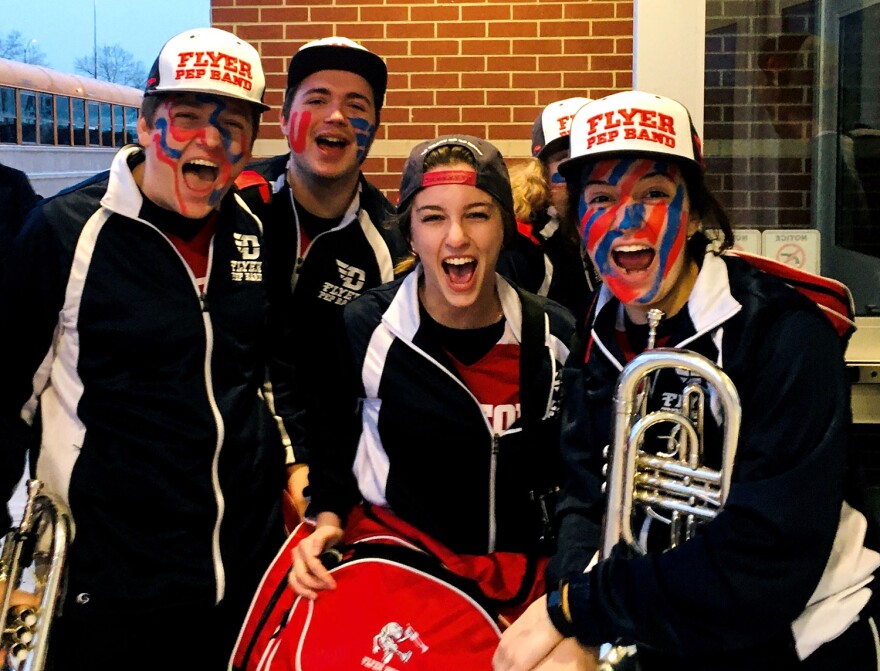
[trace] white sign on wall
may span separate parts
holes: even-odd
[[[818,274],[820,266],[820,231],[809,229],[791,229],[787,230],[765,230],[762,235],[762,255],[788,265],[813,273]]]
[[[759,255],[762,253],[762,236],[761,231],[754,229],[734,229],[734,249],[752,254]]]

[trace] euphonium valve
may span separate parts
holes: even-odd
[[[0,586],[5,587],[0,615],[4,618],[0,648],[7,654],[3,668],[18,671],[43,671],[48,649],[49,631],[60,601],[62,581],[68,546],[72,538],[73,522],[67,506],[43,488],[43,483],[32,479],[28,484],[28,497],[20,525],[7,535],[0,563]],[[24,593],[30,594],[35,606],[16,603]]]

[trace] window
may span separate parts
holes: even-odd
[[[68,145],[72,144],[72,132],[70,108],[70,98],[66,96],[56,96],[55,100],[56,110],[57,132],[57,141],[59,145]]]
[[[72,127],[73,131],[74,145],[79,146],[85,146],[87,143],[85,109],[85,100],[75,97],[72,101],[72,113],[73,123]]]
[[[111,104],[102,102],[100,105],[100,115],[101,119],[100,123],[101,135],[101,145],[105,147],[113,147],[113,134],[111,108]]]
[[[15,89],[8,87],[0,87],[0,142],[5,143],[17,143],[16,112],[16,100]]]
[[[119,147],[123,146],[125,144],[124,123],[124,116],[123,107],[120,105],[113,105],[113,124],[114,146]]]
[[[88,116],[87,120],[88,126],[88,144],[92,146],[100,146],[100,122],[99,103],[95,101],[88,101],[87,106]]]
[[[38,94],[39,106],[39,129],[38,142],[41,144],[52,145],[56,144],[55,133],[54,103],[52,94],[44,93]]]
[[[36,143],[37,135],[37,101],[35,92],[22,90],[20,93],[21,115],[22,143]]]
[[[125,120],[126,142],[131,143],[135,143],[138,141],[137,132],[137,124],[138,112],[137,108],[125,107]]]

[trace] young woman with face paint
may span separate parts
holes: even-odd
[[[479,582],[493,598],[501,597],[492,581],[506,565],[536,555],[547,558],[553,547],[547,512],[552,508],[552,493],[560,478],[557,455],[556,374],[568,353],[567,342],[574,328],[571,316],[558,304],[519,290],[494,271],[503,242],[514,232],[512,199],[505,162],[492,144],[461,134],[422,143],[413,150],[406,165],[400,192],[399,224],[414,253],[415,268],[403,278],[367,293],[346,306],[336,356],[340,367],[326,376],[328,389],[317,390],[325,405],[318,438],[322,447],[311,460],[311,513],[317,516],[317,530],[296,548],[290,582],[296,592],[311,599],[336,584],[318,558],[326,548],[358,536],[366,511],[398,530],[404,524],[416,543],[428,538],[456,554],[497,557],[494,569]],[[509,605],[510,614],[518,612],[542,589],[537,581]]]
[[[574,216],[569,216],[568,198],[564,179],[558,172],[558,165],[569,156],[568,130],[573,114],[590,99],[575,97],[555,102],[545,107],[532,126],[532,158],[511,168],[511,178],[518,233],[502,252],[499,263],[499,272],[531,291],[548,297],[564,305],[579,319],[585,315],[594,288],[598,283],[589,260],[585,256]]]
[[[733,239],[725,214],[705,186],[699,142],[686,109],[668,98],[634,91],[616,94],[584,106],[571,125],[572,156],[562,167],[588,252],[604,282],[563,371],[563,433],[561,445],[566,477],[557,514],[560,525],[559,550],[548,571],[549,595],[532,606],[504,635],[495,658],[495,671],[534,668],[560,641],[577,639],[587,649],[611,642],[637,646],[640,669],[877,669],[875,574],[880,566],[880,537],[859,485],[859,473],[847,441],[850,408],[841,341],[827,317],[807,297],[737,255],[721,252]],[[602,488],[618,375],[650,343],[699,352],[724,370],[738,391],[743,413],[729,496],[722,511],[699,527],[697,535],[669,551],[668,513],[636,516],[634,533],[649,551],[644,556],[619,544],[609,556],[598,557],[606,502]],[[706,384],[697,376],[685,380],[668,368],[652,378],[645,400],[647,411],[679,409],[686,383]],[[704,412],[702,464],[717,470],[721,459],[720,413],[708,392]],[[648,432],[641,449],[658,454],[673,449],[668,436]],[[662,310],[663,318],[656,328],[645,323],[649,309]],[[703,229],[720,228],[711,245]]]

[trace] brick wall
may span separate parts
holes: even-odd
[[[633,0],[587,0],[560,2],[544,0],[499,1],[413,0],[312,0],[306,3],[286,0],[212,0],[212,24],[233,32],[253,43],[261,53],[268,84],[266,102],[274,107],[265,116],[256,152],[264,156],[286,151],[277,123],[289,57],[304,42],[336,34],[355,39],[384,58],[389,68],[389,86],[378,136],[364,168],[370,179],[394,199],[405,157],[415,143],[444,133],[463,132],[491,139],[512,162],[529,155],[531,124],[542,107],[555,100],[576,95],[599,97],[632,86]]]

